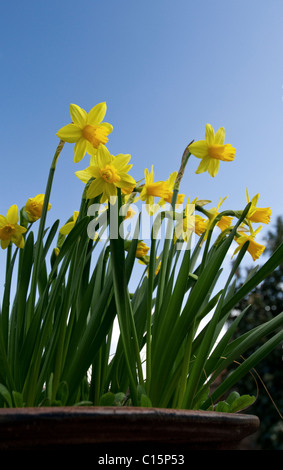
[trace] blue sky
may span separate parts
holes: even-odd
[[[213,179],[206,173],[195,175],[199,160],[191,156],[181,187],[186,196],[211,199],[214,207],[220,198],[228,196],[223,209],[242,209],[246,203],[245,192],[247,186],[251,196],[260,192],[259,207],[272,206],[272,223],[282,212],[283,54],[283,1],[277,0],[263,1],[191,0],[153,0],[149,1],[111,0],[104,2],[92,0],[13,1],[1,3],[0,20],[1,114],[0,121],[1,135],[0,214],[5,215],[12,203],[22,207],[28,198],[44,191],[50,164],[58,142],[56,131],[70,121],[69,104],[74,103],[88,110],[101,101],[107,102],[106,121],[112,123],[114,130],[110,137],[108,147],[112,154],[128,153],[132,155],[132,176],[138,180],[143,177],[144,168],[153,165],[157,180],[166,179],[172,171],[178,170],[183,150],[190,141],[204,138],[206,122],[216,129],[223,125],[226,130],[226,141],[237,148],[236,157],[233,163],[222,162],[218,175]],[[73,144],[66,144],[58,162],[51,198],[52,208],[48,217],[50,224],[59,217],[62,223],[79,207],[83,184],[73,173],[88,166],[88,157],[76,165],[73,160]]]

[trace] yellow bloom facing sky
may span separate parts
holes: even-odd
[[[87,193],[87,199],[94,198],[101,195],[100,203],[103,203],[109,201],[113,204],[115,203],[117,194],[117,188],[125,189],[135,187],[136,182],[128,173],[128,172],[132,166],[128,164],[131,156],[127,154],[120,154],[116,156],[111,155],[107,148],[104,146],[100,146],[97,151],[95,162],[96,163],[83,170],[75,172],[76,176],[86,184],[91,178],[95,178],[90,184]]]
[[[30,222],[34,222],[40,218],[42,213],[43,206],[44,200],[44,194],[39,194],[33,198],[29,198],[24,208]],[[50,202],[48,205],[48,210],[50,210],[51,206]]]
[[[229,144],[224,144],[225,138],[225,130],[222,126],[215,134],[213,127],[207,123],[206,128],[205,140],[201,140],[194,142],[189,146],[189,150],[191,154],[201,159],[201,161],[196,172],[197,173],[202,173],[206,171],[213,177],[218,173],[220,160],[225,161],[234,161],[236,149]]]
[[[0,235],[1,245],[2,249],[6,249],[11,242],[15,244],[19,248],[24,248],[24,238],[22,234],[26,232],[26,228],[18,225],[19,213],[17,205],[12,205],[9,209],[6,216],[0,215]]]
[[[84,157],[86,153],[94,157],[100,144],[105,145],[108,141],[108,135],[112,132],[113,128],[111,124],[104,122],[102,122],[106,113],[106,103],[102,102],[93,107],[88,113],[77,105],[73,104],[70,105],[70,112],[72,120],[72,123],[63,127],[57,132],[57,136],[62,140],[69,143],[75,143],[74,156],[74,161],[79,162]]]

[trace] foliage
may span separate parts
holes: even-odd
[[[113,126],[102,121],[107,107],[100,103],[88,113],[75,105],[71,105],[72,124],[63,127],[60,132],[67,142],[75,143],[75,161],[79,161],[90,151],[90,166],[78,175],[85,184],[78,213],[66,218],[66,224],[59,229],[59,219],[49,229],[46,224],[53,178],[65,141],[61,140],[52,160],[44,198],[35,198],[37,218],[30,219],[32,204],[20,211],[20,225],[27,230],[19,232],[14,209],[12,218],[0,216],[0,236],[2,248],[7,250],[6,274],[0,316],[0,400],[3,407],[77,405],[152,406],[156,407],[239,411],[252,403],[252,396],[225,395],[283,340],[283,311],[234,340],[233,335],[240,321],[246,314],[245,308],[223,335],[223,327],[235,306],[272,273],[283,260],[283,245],[279,246],[262,267],[256,269],[242,286],[236,287],[235,276],[246,253],[257,259],[265,249],[255,241],[255,235],[261,227],[253,230],[253,222],[269,221],[269,209],[257,207],[257,196],[244,207],[219,211],[225,197],[214,209],[204,208],[210,201],[194,199],[183,208],[179,187],[191,153],[190,144],[185,148],[179,171],[173,172],[166,181],[154,181],[153,171],[145,170],[145,180],[135,181],[128,175],[130,155],[111,155],[105,146]],[[224,142],[225,133],[222,127],[216,132],[208,125],[206,131],[206,141],[196,141],[191,151],[202,160],[197,172],[209,171],[214,178],[219,168],[219,161],[233,161],[236,150]],[[147,210],[150,217],[158,213],[150,227],[148,252],[141,237],[141,211],[132,226],[133,231],[124,235],[130,206],[140,198],[148,203]],[[259,347],[211,393],[211,386],[219,375],[255,345]],[[230,272],[220,287],[218,282],[234,242],[237,246]],[[144,265],[143,272],[133,291],[129,289],[138,261]],[[118,323],[119,339],[113,352],[113,334]],[[32,225],[38,221],[39,225],[36,237]],[[13,238],[13,233],[23,233],[24,244],[19,236]],[[194,218],[194,209],[202,215]],[[165,235],[157,239],[163,228]]]

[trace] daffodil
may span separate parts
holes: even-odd
[[[238,235],[235,239],[235,240],[238,244],[239,245],[234,252],[234,255],[239,251],[246,242],[250,242],[247,250],[251,255],[254,261],[259,258],[264,251],[265,250],[265,246],[260,244],[254,240],[258,232],[262,229],[261,225],[257,230],[253,231],[252,230],[250,234],[248,234],[239,230]]]
[[[69,143],[75,143],[74,154],[74,161],[79,162],[85,155],[87,153],[93,157],[96,155],[97,150],[101,144],[104,145],[108,142],[108,135],[112,132],[113,128],[112,125],[106,122],[102,122],[106,113],[106,103],[102,102],[93,107],[88,113],[77,105],[73,104],[70,105],[70,111],[72,122],[63,127],[57,132],[57,136],[62,140]]]
[[[264,208],[258,208],[257,205],[260,194],[255,195],[250,202],[250,200],[248,192],[248,188],[246,191],[247,203],[251,202],[251,206],[246,217],[247,220],[251,222],[258,223],[263,223],[267,224],[270,222],[271,212],[272,214],[270,207]]]
[[[87,190],[87,199],[94,198],[101,195],[100,202],[103,203],[109,200],[111,204],[115,204],[117,193],[117,188],[125,189],[135,187],[136,182],[128,173],[128,172],[132,166],[128,164],[131,156],[127,154],[120,154],[116,156],[111,155],[108,149],[104,146],[100,146],[97,151],[95,162],[95,164],[90,166],[84,170],[75,172],[77,177],[85,183],[87,183],[92,177],[93,179]]]
[[[137,246],[136,255],[137,258],[142,258],[146,256],[149,250],[149,248],[143,241],[139,241]]]
[[[155,197],[159,197],[163,200],[170,198],[172,192],[170,189],[167,181],[162,181],[154,182],[154,178],[153,165],[149,174],[148,168],[144,170],[145,178],[145,183],[140,194],[140,198],[142,201],[146,201],[146,208],[150,215],[154,214],[160,206],[155,204]]]
[[[226,200],[227,196],[226,197],[222,199],[220,197],[217,207],[210,209],[205,211],[205,215],[207,215],[208,219],[206,222],[206,228],[207,234],[206,232],[205,238],[207,238],[208,232],[211,228],[216,218],[219,214],[219,209],[222,204]],[[221,230],[228,228],[231,222],[232,218],[225,216],[223,216],[217,223]]]
[[[129,207],[125,216],[125,219],[129,219],[133,218],[136,213],[131,207]]]
[[[189,149],[190,153],[198,158],[202,159],[197,169],[196,173],[202,173],[206,171],[213,177],[218,173],[220,160],[229,162],[234,160],[235,156],[236,149],[229,144],[224,144],[225,136],[225,130],[222,126],[215,134],[213,127],[207,123],[206,128],[205,140],[201,140],[194,142],[190,144]]]
[[[230,227],[232,222],[233,218],[229,216],[222,216],[220,220],[219,221],[216,225],[223,231]]]
[[[25,205],[24,210],[27,215],[28,219],[30,222],[34,222],[40,218],[42,213],[43,206],[44,200],[44,194],[38,194],[37,196],[28,199]],[[51,206],[50,202],[48,205],[48,210],[50,210]]]
[[[78,211],[74,211],[73,215],[69,220],[64,226],[60,228],[59,233],[62,235],[68,235],[74,227],[76,223],[79,213]]]
[[[167,197],[161,198],[158,204],[162,206],[167,202],[167,203],[171,203],[172,201],[173,191],[176,179],[178,173],[176,171],[172,173],[171,173],[167,181],[165,182],[167,182],[170,193]],[[179,194],[179,192],[177,196],[176,207],[177,207],[182,204],[185,196],[184,194]]]
[[[12,205],[9,209],[6,216],[0,215],[0,235],[1,245],[2,249],[6,249],[11,242],[15,244],[19,248],[24,248],[24,240],[23,233],[25,233],[27,229],[19,225],[18,224],[19,217],[19,213],[17,205]]]
[[[177,239],[183,239],[187,243],[192,232],[196,233],[199,237],[206,229],[206,220],[199,215],[194,213],[195,209],[195,205],[197,201],[197,198],[190,202],[190,196],[187,201],[187,204],[182,217],[178,219],[175,227],[174,240],[176,243]]]

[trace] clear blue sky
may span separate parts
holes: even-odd
[[[219,174],[213,179],[207,173],[195,175],[199,160],[192,156],[180,189],[188,196],[211,199],[215,206],[220,197],[229,196],[223,208],[241,209],[246,204],[245,193],[247,185],[251,196],[260,191],[260,206],[273,208],[272,222],[282,213],[283,133],[283,2],[279,0],[217,0],[213,1],[167,0],[109,0],[105,2],[90,0],[26,0],[1,3],[0,18],[1,115],[0,120],[1,137],[0,214],[5,214],[12,203],[22,207],[28,198],[44,191],[50,164],[58,142],[56,131],[70,121],[69,104],[75,103],[87,110],[102,101],[106,101],[108,108],[105,120],[113,124],[114,130],[110,137],[108,147],[112,154],[128,153],[132,155],[132,176],[138,180],[143,177],[144,168],[153,165],[157,179],[166,179],[172,171],[178,170],[183,150],[190,141],[203,138],[207,121],[216,129],[223,125],[226,130],[226,141],[237,148],[235,162],[221,164]],[[73,173],[88,166],[88,157],[76,165],[73,160],[73,144],[66,144],[58,163],[51,199],[50,223],[59,217],[63,223],[79,206],[83,185]]]

